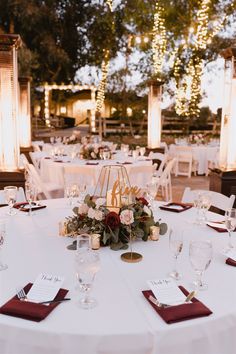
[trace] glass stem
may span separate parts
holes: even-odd
[[[228,244],[229,248],[233,248],[231,236],[231,231],[228,231],[229,239]]]
[[[132,233],[130,228],[130,253],[132,254],[133,253],[132,248]]]
[[[177,267],[177,262],[178,256],[176,255],[174,255],[174,263],[173,270],[174,274],[178,275],[176,274],[178,274]]]

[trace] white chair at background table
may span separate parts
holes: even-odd
[[[176,158],[173,159],[169,160],[169,161],[167,164],[160,177],[157,177],[157,179],[155,179],[156,187],[157,185],[156,189],[157,195],[160,189],[161,191],[161,195],[167,203],[172,201],[172,192],[171,173],[172,169],[175,167],[176,159]]]
[[[188,146],[175,146],[174,156],[177,159],[175,167],[175,176],[186,176],[190,178],[192,174],[192,171],[196,176],[197,169],[197,165],[196,161],[194,161],[193,157],[192,148]]]
[[[158,165],[157,171],[155,171],[156,176],[160,177],[169,158],[168,154],[164,154],[156,152],[157,153],[151,152],[150,151],[148,158],[152,159],[154,163],[159,162],[159,167]]]
[[[205,193],[209,194],[211,201],[211,206],[212,206],[218,209],[225,211],[230,208],[232,208],[235,200],[235,195],[230,195],[232,196],[228,197],[220,193],[214,191],[202,190],[191,190],[190,187],[186,187],[183,194],[182,198],[182,202],[185,203],[193,203],[195,198],[194,199],[195,193]]]
[[[32,181],[32,182],[37,190],[37,198],[40,199],[45,199],[59,198],[64,197],[64,188],[62,188],[54,183],[50,182],[43,182],[34,165],[30,164],[27,167],[27,171]]]

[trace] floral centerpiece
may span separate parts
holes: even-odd
[[[205,144],[206,142],[206,136],[204,134],[198,133],[200,134],[194,134],[190,135],[190,142],[194,144]]]
[[[83,159],[94,160],[104,159],[103,158],[103,156],[105,152],[109,153],[110,151],[109,147],[107,146],[96,144],[87,144],[82,146],[80,150],[80,154]],[[110,154],[109,155],[110,157]]]
[[[106,207],[104,198],[95,199],[88,194],[85,198],[84,203],[73,209],[75,216],[67,218],[67,232],[71,234],[86,233],[99,233],[101,236],[101,243],[105,246],[109,245],[114,250],[123,249],[127,249],[131,237],[141,239],[147,242],[151,226],[159,226],[161,235],[165,234],[168,225],[159,221],[155,222],[152,211],[149,206],[148,201],[144,198],[136,198],[135,202],[129,205],[122,206],[117,212],[111,211]]]

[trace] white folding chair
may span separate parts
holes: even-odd
[[[38,173],[40,173],[40,161],[42,157],[42,152],[40,151],[35,151],[33,152],[29,152],[29,155],[33,164],[35,167]]]
[[[209,194],[211,201],[211,206],[212,206],[218,209],[225,211],[230,208],[232,208],[235,200],[235,195],[231,195],[230,197],[224,195],[218,192],[205,190],[191,190],[190,187],[186,187],[183,194],[182,198],[182,202],[187,203],[193,203],[195,193],[199,192],[200,193],[205,193]]]
[[[190,178],[193,172],[194,172],[196,176],[196,163],[193,159],[192,149],[191,147],[177,146],[175,148],[175,156],[177,160],[175,166],[175,176],[186,176]]]
[[[170,202],[172,201],[172,192],[171,173],[172,170],[175,166],[176,160],[175,158],[170,160],[169,160],[160,177],[156,180],[157,190],[157,195],[160,189],[161,191],[161,195],[164,199],[165,201]]]
[[[168,154],[166,154],[150,152],[148,157],[153,160],[153,162],[159,161],[159,165],[157,171],[155,173],[156,176],[160,177],[168,160],[169,159]]]
[[[34,185],[37,190],[37,198],[40,199],[48,199],[59,198],[64,197],[64,188],[53,183],[46,181],[48,182],[43,182],[34,165],[30,164],[27,166],[28,173]]]

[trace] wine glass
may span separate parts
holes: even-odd
[[[78,253],[85,252],[91,250],[91,236],[88,234],[81,234],[77,236],[77,244],[76,248]]]
[[[209,193],[203,193],[201,196],[201,207],[203,215],[202,216],[203,221],[206,222],[207,220],[206,214],[208,209],[210,208],[211,204],[211,198]]]
[[[79,186],[75,183],[71,183],[67,185],[66,184],[65,191],[65,195],[67,199],[68,197],[69,201],[69,205],[71,206],[75,204],[76,200],[75,198],[79,196]]]
[[[192,266],[194,270],[196,275],[196,280],[192,283],[194,284],[197,291],[200,290],[206,290],[208,286],[207,285],[207,284],[202,282],[202,277],[203,273],[209,266],[211,262],[213,254],[213,250],[212,243],[209,241],[192,241],[190,242],[189,251],[189,255],[191,266]]]
[[[170,276],[176,280],[177,280],[181,279],[181,275],[177,269],[177,260],[179,255],[182,251],[183,247],[183,231],[181,230],[177,230],[173,232],[172,228],[171,230],[170,228],[169,237],[169,245],[170,251],[171,251],[174,258],[174,265],[173,269],[169,275]]]
[[[6,232],[6,224],[4,219],[0,219],[0,251],[2,248],[3,244],[5,240]],[[9,267],[7,265],[2,263],[0,259],[0,271],[5,270]]]
[[[9,208],[8,215],[12,216],[16,214],[16,210],[13,209],[13,207],[16,202],[17,198],[17,194],[18,188],[15,186],[7,186],[5,187],[4,188],[4,193],[6,202],[9,206]]]
[[[79,202],[82,203],[84,202],[84,199],[86,195],[86,190],[87,188],[85,184],[81,183],[79,186]]]
[[[79,306],[85,309],[91,309],[97,305],[97,301],[90,295],[95,276],[98,271],[100,267],[100,258],[98,252],[90,250],[86,252],[78,252],[75,257],[76,277],[79,284],[79,289],[83,295],[79,302]]]
[[[225,251],[229,251],[230,249],[234,248],[231,237],[231,232],[235,230],[236,226],[236,209],[232,208],[233,209],[227,209],[225,213],[225,225],[228,232],[229,237],[228,242],[228,246],[225,250]]]
[[[26,181],[25,186],[25,192],[27,201],[29,205],[29,211],[28,215],[31,216],[33,215],[32,210],[32,205],[36,198],[36,190],[34,184],[30,181]]]
[[[154,208],[154,202],[156,197],[157,191],[157,187],[156,183],[151,183],[153,182],[146,184],[147,190],[147,197],[148,201],[150,204],[151,208],[155,209]]]
[[[195,222],[194,223],[198,225],[202,224],[201,223],[200,213],[201,207],[201,203],[202,201],[201,196],[201,192],[197,191],[193,193],[193,204],[197,211],[196,216]]]

